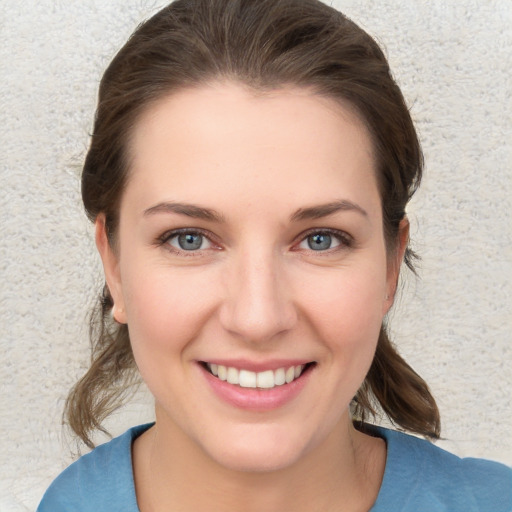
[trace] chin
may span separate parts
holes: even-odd
[[[262,450],[255,447],[249,448],[248,446],[247,450],[231,450],[221,453],[216,459],[219,464],[229,470],[238,472],[249,473],[264,473],[273,472],[285,469],[293,465],[299,457],[295,454],[285,450],[278,453],[274,451]]]
[[[305,453],[307,449],[303,439],[296,435],[291,437],[289,432],[279,433],[273,433],[268,432],[247,432],[242,435],[226,435],[226,439],[232,439],[229,444],[215,445],[212,450],[208,450],[210,457],[220,465],[231,471],[254,473],[262,473],[283,470],[295,464]]]

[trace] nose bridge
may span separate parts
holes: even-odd
[[[228,279],[227,294],[221,317],[224,327],[228,330],[251,342],[264,341],[291,328],[296,319],[296,315],[293,304],[287,292],[286,275],[284,271],[282,258],[270,248],[260,245],[257,249],[253,246],[239,251],[235,262],[231,266]]]

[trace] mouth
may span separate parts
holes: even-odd
[[[204,369],[217,379],[242,388],[262,389],[271,389],[277,387],[285,386],[297,380],[312,368],[317,363],[313,362],[291,366],[285,366],[272,370],[268,370],[257,372],[242,368],[239,368],[206,362],[200,362]]]

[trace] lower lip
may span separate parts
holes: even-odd
[[[308,368],[301,376],[290,383],[268,389],[254,388],[244,388],[221,380],[214,376],[200,364],[198,364],[213,392],[224,401],[233,406],[238,408],[259,412],[268,411],[279,408],[292,401],[303,389],[307,383],[312,372],[313,368]]]

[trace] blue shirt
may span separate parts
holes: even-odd
[[[387,444],[387,456],[384,477],[377,499],[370,512],[512,512],[512,469],[498,463],[480,459],[462,459],[441,449],[422,439],[380,427],[370,427],[374,434],[384,439]],[[148,424],[132,428],[122,435],[98,447],[90,453],[83,456],[65,470],[50,486],[36,512],[140,512],[137,504],[132,467],[131,448],[134,440],[152,425]]]

